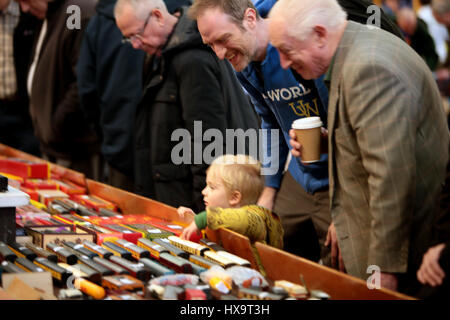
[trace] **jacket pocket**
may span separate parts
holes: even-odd
[[[156,102],[160,102],[169,104],[173,104],[177,103],[178,99],[178,89],[173,85],[168,85],[166,84],[156,93],[154,101]]]

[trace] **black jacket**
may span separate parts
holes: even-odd
[[[145,55],[143,51],[135,50],[128,44],[122,44],[122,35],[115,22],[113,12],[116,0],[100,0],[96,6],[97,15],[92,17],[87,27],[83,41],[77,66],[77,78],[81,107],[90,122],[102,138],[101,151],[105,159],[110,165],[131,177],[133,173],[133,166],[132,129],[136,108],[142,96],[142,71]]]
[[[363,24],[374,23],[374,21],[368,21],[375,13],[371,11],[367,12],[367,8],[375,4],[370,0],[337,0],[340,5],[346,12],[348,16],[348,20],[351,20]],[[379,18],[380,28],[389,32],[404,40],[403,34],[398,27],[380,7],[380,14]]]
[[[80,107],[77,86],[76,73],[75,69],[84,32],[90,18],[95,12],[95,2],[90,0],[55,0],[49,3],[46,18],[48,22],[46,35],[44,39],[33,79],[32,92],[30,99],[30,111],[36,136],[40,140],[42,153],[59,158],[84,159],[99,151],[99,144],[98,137],[89,126]],[[80,29],[69,28],[67,23],[70,16],[67,12],[67,8],[72,5],[79,6],[81,15],[80,20],[81,24]]]
[[[118,0],[100,0],[96,7],[97,14],[91,18],[86,30],[77,66],[77,72],[78,90],[82,109],[98,134],[102,138],[101,151],[106,161],[113,167],[131,178],[133,174],[133,146],[132,142],[133,130],[133,125],[136,109],[142,97],[142,72],[145,56],[143,51],[134,49],[131,45],[122,43],[122,34],[116,24],[114,16],[114,6]],[[189,0],[165,0],[168,10],[172,12],[178,7],[189,2]]]
[[[418,17],[417,18],[417,25],[414,34],[410,35],[405,34],[405,38],[407,42],[424,60],[432,71],[436,70],[439,62],[439,57],[436,51],[435,44],[433,39],[428,30],[428,27],[425,21]],[[397,19],[395,16],[391,19],[398,25]]]
[[[188,19],[183,8],[179,20],[160,57],[155,59],[148,70],[144,88],[144,98],[138,109],[136,121],[136,139],[135,180],[136,192],[175,207],[182,205],[190,207],[196,212],[201,212],[204,208],[201,192],[205,185],[205,174],[208,164],[203,161],[195,162],[194,157],[201,157],[203,152],[210,142],[188,141],[191,151],[187,156],[191,164],[176,164],[172,155],[173,148],[181,143],[179,139],[170,140],[175,129],[187,129],[191,139],[194,139],[194,121],[201,121],[202,133],[209,129],[217,129],[222,133],[225,141],[225,132],[226,128],[259,129],[258,118],[236,78],[234,71],[228,62],[219,60],[213,51],[203,44],[195,22]]]

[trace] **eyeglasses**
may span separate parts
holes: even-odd
[[[144,33],[150,18],[152,16],[152,12],[150,12],[149,15],[148,15],[144,25],[138,32],[133,35],[127,37],[123,36],[122,39],[122,43],[127,43],[132,44],[134,40],[135,40],[142,37],[143,32]]]

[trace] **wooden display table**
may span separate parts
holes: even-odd
[[[386,289],[368,289],[366,282],[362,280],[272,247],[261,243],[256,243],[255,245],[268,278],[272,281],[279,280],[287,280],[301,285],[300,275],[302,275],[308,289],[318,289],[324,291],[330,295],[332,299],[353,300],[389,300],[410,299],[414,298]],[[156,201],[85,178],[81,173],[50,163],[52,172],[56,172],[64,178],[86,187],[89,193],[115,203],[121,210],[123,214],[139,214],[151,216],[180,224],[186,227],[192,220],[194,215],[186,215],[182,220],[178,215],[175,208]],[[221,228],[217,230],[207,230],[208,238],[220,245],[230,252],[250,261],[253,268],[258,269],[252,250],[251,243],[247,237],[226,229]],[[4,145],[0,144],[0,155],[31,160],[42,160]]]

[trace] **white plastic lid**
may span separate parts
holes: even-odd
[[[292,128],[295,129],[309,129],[319,127],[321,127],[323,124],[320,118],[321,117],[307,117],[303,118],[295,120],[292,124]]]

